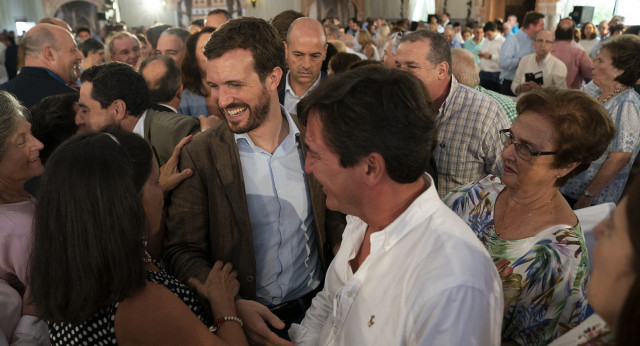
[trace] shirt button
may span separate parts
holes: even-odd
[[[347,297],[352,297],[352,292],[351,291],[347,291],[346,294]]]
[[[246,277],[246,280],[249,282],[254,282],[254,277],[250,275]]]
[[[285,221],[283,220],[281,220],[281,225],[284,225]]]
[[[386,243],[385,241],[385,246],[388,247],[390,247],[392,245],[391,242],[387,241]]]

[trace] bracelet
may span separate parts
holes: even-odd
[[[210,332],[215,333],[221,325],[228,321],[236,322],[237,323],[242,327],[244,326],[243,322],[239,317],[235,316],[227,316],[219,318],[211,327],[209,327]]]

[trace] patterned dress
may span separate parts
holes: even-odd
[[[606,102],[603,105],[614,124],[616,129],[615,137],[601,157],[591,163],[588,169],[569,180],[560,190],[564,194],[576,200],[580,198],[585,190],[602,167],[612,152],[626,152],[632,155],[629,163],[624,166],[613,182],[606,187],[593,198],[592,205],[610,202],[617,203],[620,198],[625,187],[634,161],[640,150],[640,108],[640,96],[633,88],[629,88]],[[596,98],[600,96],[601,92],[591,81],[583,90]]]
[[[546,345],[584,320],[587,306],[585,290],[589,274],[589,265],[586,247],[580,225],[556,225],[543,230],[533,237],[517,240],[502,240],[496,233],[494,227],[494,208],[496,199],[505,186],[500,183],[500,178],[490,175],[481,180],[455,189],[444,198],[444,202],[468,224],[488,250],[498,270],[503,284],[505,307],[502,329],[502,342],[514,341],[521,345]]]
[[[89,320],[79,325],[74,325],[67,323],[49,323],[49,331],[52,345],[116,345],[117,343],[115,332],[115,317],[119,302],[114,303],[114,304],[100,308]],[[189,288],[167,273],[165,267],[153,260],[153,262],[160,270],[157,272],[146,271],[147,281],[162,285],[169,289],[173,293],[180,298],[205,325],[210,325],[210,321],[207,321],[204,315],[202,307],[193,293]]]

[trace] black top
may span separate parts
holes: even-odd
[[[24,66],[16,77],[1,85],[0,90],[5,90],[15,95],[16,97],[25,107],[30,108],[44,98],[51,95],[63,94],[73,92],[78,92],[77,90],[61,82],[53,77],[45,69],[34,67]]]
[[[117,302],[111,305],[103,307],[96,312],[89,320],[79,325],[74,325],[67,323],[48,323],[51,345],[113,345],[117,344],[115,333],[115,317],[119,302]],[[190,289],[175,278],[166,272],[165,267],[154,261],[159,270],[158,272],[147,271],[147,281],[162,285],[169,289],[173,293],[180,298],[205,325],[211,325],[204,316],[202,307],[193,293]]]

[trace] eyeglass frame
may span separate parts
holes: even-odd
[[[534,42],[541,43],[552,44],[556,43],[553,41],[546,40],[540,39],[534,39]]]
[[[534,156],[553,155],[557,154],[557,151],[552,152],[536,151],[529,147],[528,145],[520,143],[514,141],[514,137],[513,132],[509,129],[503,129],[499,131],[500,139],[505,149],[513,144],[515,149],[516,154],[522,159],[529,163]],[[530,155],[527,159],[521,152],[520,148],[524,148]],[[507,145],[506,143],[507,141],[511,142]]]

